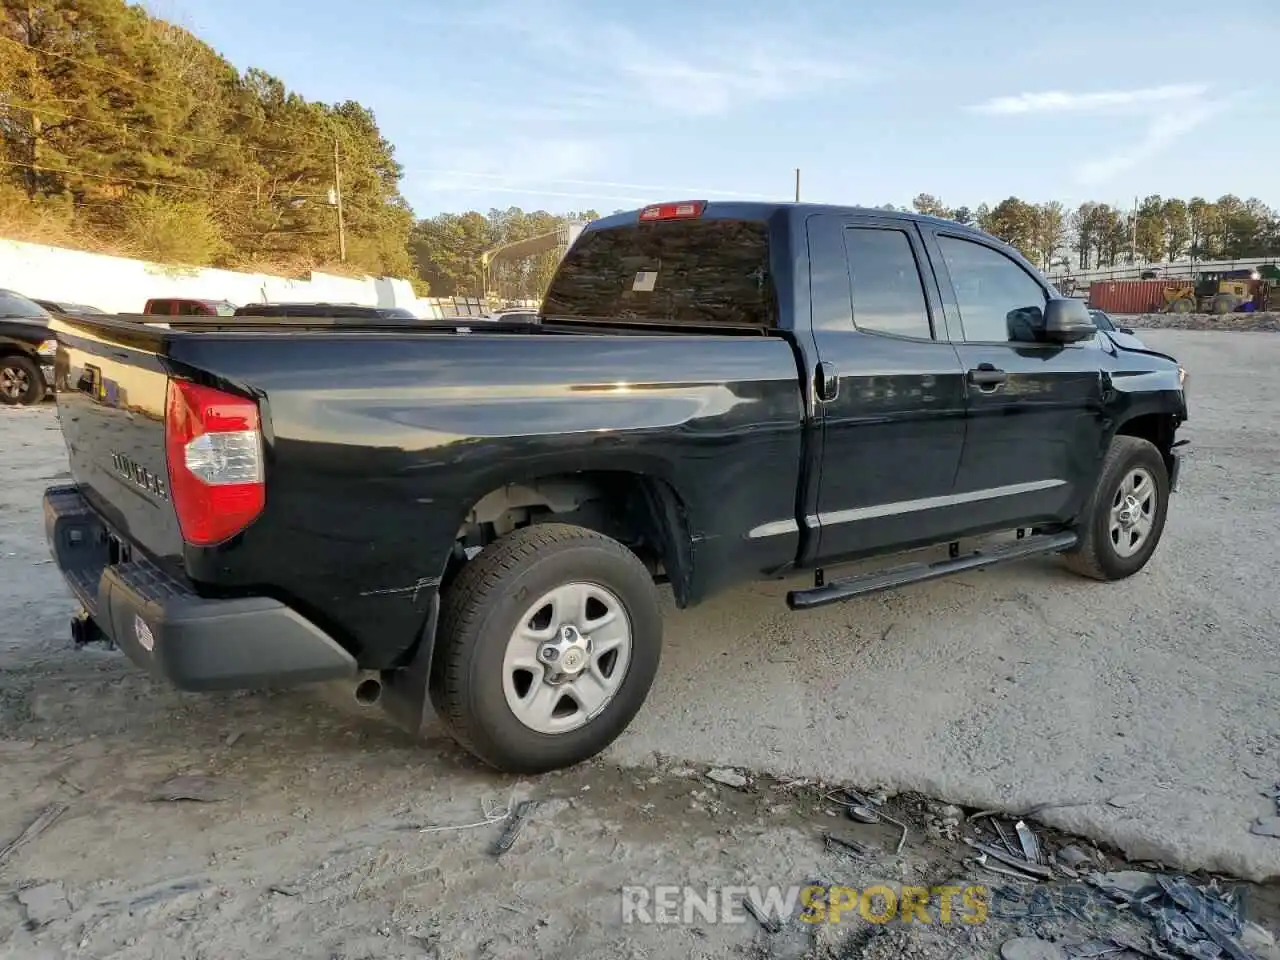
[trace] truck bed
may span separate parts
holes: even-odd
[[[371,668],[396,663],[419,635],[460,525],[481,496],[520,479],[631,471],[669,483],[691,530],[692,570],[732,581],[784,566],[796,558],[799,530],[752,538],[748,531],[795,515],[806,421],[794,347],[782,336],[577,331],[553,326],[497,330],[476,322],[406,329],[403,324],[336,330],[330,325],[192,333],[109,317],[57,322],[59,410],[76,488],[117,537],[204,596],[269,595],[305,615]],[[266,485],[266,506],[248,528],[221,544],[198,547],[185,543],[166,488],[165,404],[170,381],[189,380],[256,400],[261,415]]]

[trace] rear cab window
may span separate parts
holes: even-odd
[[[908,235],[904,230],[884,227],[850,227],[845,230],[846,253],[848,260],[854,326],[861,331],[930,341],[934,337],[924,287],[915,253]]]
[[[607,227],[583,232],[562,261],[546,293],[542,313],[547,318],[591,321],[610,320],[654,325],[738,328],[771,328],[777,325],[777,305],[769,270],[770,245],[767,224],[762,220],[699,218]]]

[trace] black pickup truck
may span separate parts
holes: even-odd
[[[813,570],[814,582],[787,595],[797,610],[1002,561],[1059,552],[1069,568],[1102,581],[1130,577],[1147,564],[1163,532],[1187,408],[1177,361],[1100,337],[1082,302],[1061,297],[1015,250],[973,229],[927,217],[807,204],[665,203],[593,222],[574,243],[551,282],[537,323],[304,325],[194,332],[101,318],[57,319],[59,412],[74,484],[47,490],[44,507],[50,548],[85,612],[72,623],[79,641],[109,637],[138,664],[186,690],[215,690],[346,679],[362,702],[380,701],[394,720],[415,731],[435,714],[478,757],[508,772],[542,772],[589,758],[613,742],[640,709],[658,669],[663,621],[655,583],[667,583],[682,608],[741,582]],[[833,565],[910,552],[909,563],[833,578]]]

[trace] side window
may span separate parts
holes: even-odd
[[[965,340],[971,342],[1041,342],[1047,296],[1042,286],[1017,263],[999,251],[981,244],[952,237],[940,236],[938,240],[957,297]]]
[[[901,230],[872,228],[848,228],[846,232],[846,247],[849,263],[854,324],[860,330],[921,339],[933,339],[925,295],[916,259],[907,234]]]
[[[178,314],[181,316],[202,316],[206,315],[206,310],[202,304],[190,301],[179,301],[179,309]]]

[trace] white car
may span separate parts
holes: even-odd
[[[1149,349],[1130,327],[1117,325],[1107,313],[1098,309],[1090,308],[1090,313],[1097,327],[1120,348],[1145,351]],[[1178,368],[1180,383],[1185,387],[1187,375],[1186,370],[1179,364]]]

